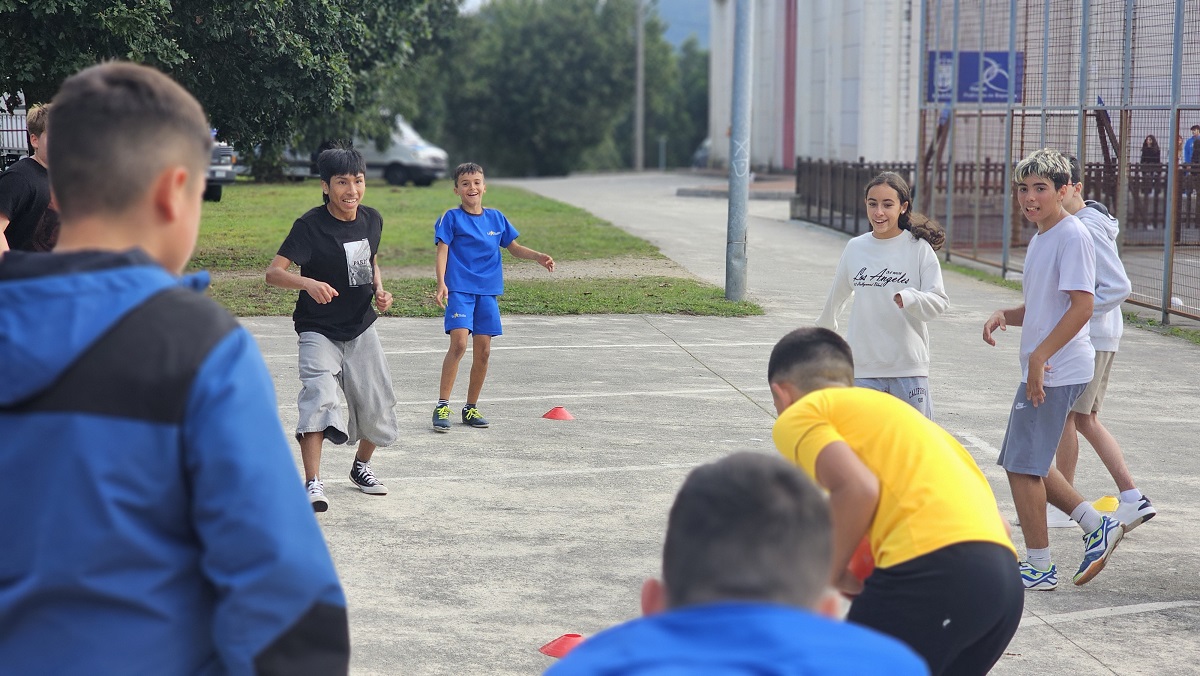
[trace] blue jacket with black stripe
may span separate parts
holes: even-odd
[[[9,252],[0,261],[0,487],[0,671],[15,674],[326,674],[347,672],[349,647],[345,600],[326,545],[305,496],[278,416],[274,388],[253,338],[226,312],[199,292],[208,280],[177,280],[139,250],[121,253],[87,252],[60,254]]]

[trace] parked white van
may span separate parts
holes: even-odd
[[[390,185],[403,185],[410,182],[417,186],[430,186],[435,179],[444,178],[447,174],[448,155],[444,150],[430,143],[420,136],[403,117],[398,115],[389,147],[381,151],[373,140],[354,138],[353,145],[363,155],[367,168],[367,178],[383,177]],[[291,169],[287,172],[293,177],[316,176],[315,152],[303,154],[290,150],[285,156]]]

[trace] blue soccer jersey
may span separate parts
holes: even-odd
[[[444,213],[435,224],[435,245],[438,241],[448,245],[448,255],[444,279],[447,288],[453,292],[483,295],[502,295],[504,290],[500,249],[507,247],[519,236],[518,232],[499,210],[485,208],[480,215],[469,214],[461,208],[453,208]]]

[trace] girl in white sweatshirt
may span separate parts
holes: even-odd
[[[842,255],[823,311],[816,322],[818,326],[838,330],[838,318],[847,301],[854,296],[846,338],[854,353],[855,385],[887,392],[907,401],[932,420],[933,408],[928,389],[929,341],[926,323],[944,312],[948,305],[936,252],[946,238],[939,224],[912,211],[909,186],[899,174],[885,171],[868,183],[865,192],[866,211],[873,230],[849,241]]]

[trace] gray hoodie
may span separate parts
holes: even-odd
[[[1118,220],[1111,215],[1103,204],[1093,201],[1085,201],[1085,207],[1075,214],[1083,223],[1092,236],[1095,253],[1095,273],[1096,285],[1093,315],[1089,327],[1090,337],[1096,351],[1116,352],[1123,332],[1123,321],[1121,305],[1131,292],[1131,285],[1117,251],[1116,240],[1119,230]]]

